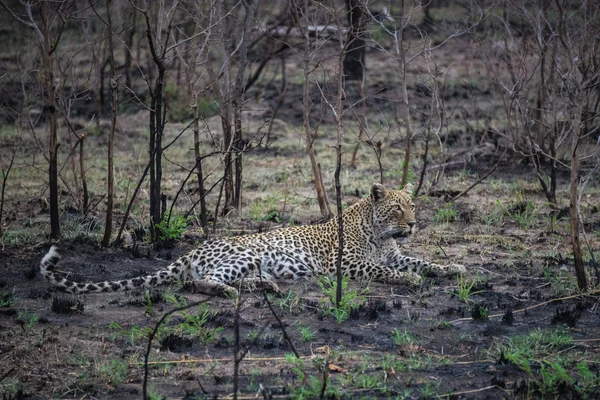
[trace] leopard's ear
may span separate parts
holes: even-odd
[[[407,194],[412,195],[413,193],[414,187],[411,183],[407,183],[403,189]]]
[[[374,183],[371,190],[371,196],[374,202],[380,201],[382,199],[386,196],[387,192],[387,191],[383,185],[379,183]]]

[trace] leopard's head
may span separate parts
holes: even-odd
[[[371,193],[371,199],[373,206],[373,224],[376,232],[380,239],[384,239],[393,238],[397,239],[409,236],[414,232],[416,224],[415,211],[415,207],[412,199],[413,185],[409,183],[401,190],[386,190],[383,185],[377,183],[372,186]]]

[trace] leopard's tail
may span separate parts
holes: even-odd
[[[40,272],[53,286],[62,291],[73,294],[125,291],[130,290],[158,286],[170,282],[175,276],[184,281],[187,274],[184,260],[186,256],[182,257],[164,269],[152,274],[131,279],[116,281],[106,281],[95,283],[80,283],[72,281],[63,277],[54,270],[60,258],[57,247],[53,245],[40,263]]]

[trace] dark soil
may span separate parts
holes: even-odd
[[[461,398],[525,398],[536,390],[522,369],[501,359],[501,350],[507,338],[529,333],[535,329],[554,330],[563,325],[568,326],[574,342],[567,350],[598,361],[600,314],[591,297],[579,296],[559,300],[549,280],[532,272],[531,265],[522,263],[508,275],[505,267],[493,263],[480,266],[468,264],[468,269],[485,279],[472,288],[473,295],[468,304],[458,299],[456,279],[431,279],[419,290],[374,283],[351,282],[348,290],[357,291],[367,288],[366,303],[352,312],[347,320],[340,324],[324,311],[330,305],[317,285],[309,281],[281,282],[280,287],[288,294],[280,298],[269,297],[292,343],[289,343],[261,293],[246,294],[242,297],[238,324],[240,348],[246,354],[239,366],[239,391],[244,396],[260,395],[266,398],[297,397],[299,388],[320,384],[325,370],[329,375],[329,388],[344,398],[385,398],[406,394],[413,398],[428,397],[429,392]],[[6,248],[0,254],[3,266],[0,271],[3,290],[15,288],[15,302],[0,309],[0,375],[21,382],[23,391],[14,397],[35,398],[89,396],[115,398],[140,397],[142,392],[143,362],[147,339],[132,336],[131,331],[153,327],[163,314],[174,306],[165,300],[164,289],[150,293],[101,294],[75,297],[53,292],[35,271],[49,245],[39,245],[32,248]],[[236,310],[233,300],[213,297],[208,300],[208,316],[204,325],[207,330],[216,332],[213,338],[188,334],[177,329],[185,319],[185,313],[176,314],[166,323],[170,333],[153,343],[149,361],[162,362],[150,367],[150,383],[154,391],[170,398],[218,397],[232,394],[234,367],[233,361]],[[127,278],[155,270],[169,264],[165,259],[139,257],[126,250],[101,250],[87,243],[75,240],[61,245],[62,259],[58,268],[70,272],[73,279],[84,281]],[[118,380],[101,368],[117,359],[129,366]],[[180,302],[184,297],[188,303],[205,300],[207,296],[173,288]],[[301,370],[285,357],[295,351],[303,358]],[[173,259],[192,248],[190,244],[181,244],[168,256]],[[556,392],[561,398],[577,398],[568,385]],[[39,317],[30,328],[22,314],[25,309]],[[394,343],[394,330],[411,338],[407,343]],[[310,330],[315,336],[303,339],[299,328]],[[199,310],[199,306],[186,311],[192,315]]]
[[[479,44],[465,37],[453,39],[435,51],[433,65],[428,56],[415,59],[407,69],[408,96],[413,122],[410,180],[417,182],[424,171],[423,187],[415,200],[419,230],[403,247],[405,254],[445,264],[458,263],[467,266],[466,277],[428,278],[420,289],[351,280],[345,293],[362,295],[366,299],[339,324],[331,313],[331,303],[316,280],[278,283],[285,294],[279,298],[258,293],[243,294],[238,311],[234,300],[194,292],[193,285],[159,288],[147,292],[72,296],[56,292],[39,276],[39,262],[48,250],[49,214],[45,111],[35,129],[15,130],[14,117],[0,111],[0,165],[5,171],[12,149],[16,151],[15,164],[6,186],[0,239],[0,392],[2,399],[91,398],[116,399],[142,398],[147,339],[164,314],[182,305],[205,302],[169,316],[151,343],[148,390],[158,398],[233,398],[236,371],[234,358],[243,354],[237,369],[239,398],[448,399],[600,399],[600,309],[597,262],[600,257],[600,183],[596,177],[587,181],[581,200],[584,258],[589,277],[597,277],[587,294],[581,294],[575,283],[569,220],[569,171],[558,165],[557,207],[548,205],[532,163],[510,143],[503,98],[494,93],[494,75]],[[106,149],[110,114],[106,100],[98,131],[86,130],[84,159],[90,194],[89,211],[83,212],[79,170],[67,155],[74,144],[71,130],[61,121],[60,184],[61,231],[65,240],[59,243],[62,259],[57,268],[77,282],[127,279],[159,270],[201,243],[205,237],[198,225],[198,209],[188,213],[198,200],[198,181],[186,180],[195,164],[193,135],[190,130],[178,136],[189,123],[190,99],[186,81],[170,66],[168,71],[167,122],[163,145],[179,137],[164,153],[162,186],[169,208],[177,196],[172,216],[190,215],[182,241],[170,243],[175,247],[156,251],[146,243],[149,204],[147,184],[140,189],[125,228],[129,234],[122,248],[99,249],[106,213]],[[263,144],[244,154],[242,210],[214,216],[217,202],[223,207],[219,182],[224,171],[221,152],[203,160],[205,188],[214,187],[207,197],[210,224],[218,235],[237,235],[320,221],[311,166],[305,151],[303,120],[303,50],[299,48],[286,56],[286,95],[274,121],[269,143],[262,139],[279,98],[282,80],[279,66],[274,59],[244,97],[243,137]],[[344,205],[367,195],[373,183],[383,179],[387,188],[399,188],[406,145],[406,128],[398,62],[370,47],[366,55],[368,70],[364,110],[369,128],[360,140],[359,122],[363,107],[357,86],[348,85],[344,94],[344,136],[341,181]],[[148,111],[120,95],[116,145],[115,227],[124,219],[124,211],[148,161]],[[338,60],[337,44],[332,43],[310,77],[310,124],[316,135],[313,145],[330,201],[334,201],[335,141],[337,130],[330,105],[337,95],[332,60]],[[215,154],[223,135],[218,110],[210,108],[203,122],[200,153]],[[73,109],[73,127],[95,127],[94,91]],[[556,333],[573,339],[560,344],[542,342],[515,358],[513,341]],[[22,88],[19,80],[1,85],[0,102],[7,110],[22,108],[17,97]],[[431,74],[436,72],[447,116],[431,120]],[[459,199],[452,200],[495,167],[504,147],[509,149],[493,174]],[[424,150],[427,122],[444,127]],[[135,72],[133,90],[147,101],[147,83]],[[582,162],[582,180],[594,171],[596,159],[588,156]],[[214,104],[213,83],[206,82],[205,104]],[[0,38],[17,36],[0,25]],[[355,166],[350,166],[351,153],[359,143]],[[567,140],[558,153],[571,154]],[[65,45],[77,50],[78,36]],[[451,10],[465,7],[443,7],[443,20]],[[412,55],[423,44],[409,43]],[[382,143],[378,160],[373,144]],[[583,145],[596,145],[594,134]],[[27,88],[28,99],[39,92]]]

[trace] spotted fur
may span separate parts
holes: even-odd
[[[54,245],[41,262],[41,272],[51,284],[61,290],[71,293],[108,292],[158,286],[176,279],[193,283],[198,290],[236,295],[241,284],[247,291],[259,288],[279,292],[275,279],[281,278],[293,279],[334,273],[337,254],[337,220],[333,219],[325,224],[285,228],[265,233],[211,240],[203,243],[200,247],[183,256],[164,269],[150,275],[119,281],[107,281],[96,283],[75,283],[54,272],[54,268],[60,258]],[[374,184],[370,195],[345,210],[342,215],[344,230],[344,248],[342,260],[342,271],[345,276],[394,284],[421,284],[421,274],[432,275],[449,275],[464,272],[465,268],[460,265],[444,266],[402,255],[395,240],[412,235],[416,224],[414,205],[411,198],[413,187],[409,183],[404,190],[387,190],[380,184]]]

